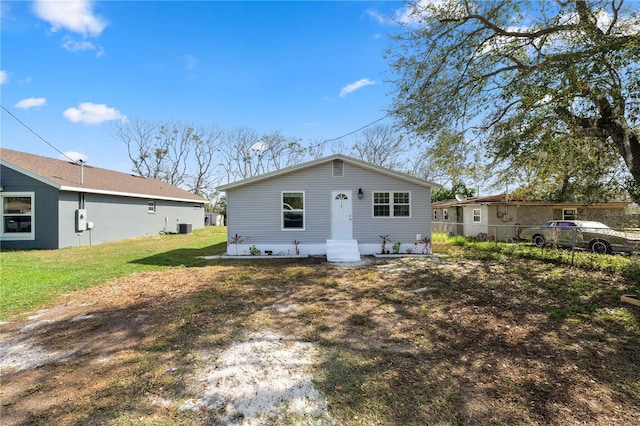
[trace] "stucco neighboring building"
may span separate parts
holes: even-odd
[[[0,148],[0,183],[3,212],[0,240],[2,247],[55,249],[71,246],[86,245],[162,233],[189,232],[204,226],[204,207],[207,201],[203,198],[161,181],[51,158]]]
[[[567,202],[562,203],[542,201],[529,201],[506,194],[480,197],[472,197],[448,200],[432,203],[432,226],[434,232],[440,232],[471,237],[493,239],[500,241],[511,241],[519,238],[519,233],[522,228],[539,225],[552,220],[569,220],[573,219],[592,220],[601,222],[613,228],[622,227],[625,220],[625,210],[629,204],[624,202],[612,203],[601,203],[589,205]]]

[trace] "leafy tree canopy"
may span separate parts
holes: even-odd
[[[411,3],[409,16],[389,53],[396,76],[396,90],[393,111],[405,127],[420,135],[433,137],[443,128],[454,128],[481,141],[494,161],[505,161],[512,173],[525,174],[543,170],[538,178],[549,177],[554,165],[570,174],[578,170],[579,179],[589,179],[601,186],[613,182],[610,178],[624,164],[624,174],[613,179],[619,183],[628,178],[635,199],[640,197],[640,151],[640,3],[620,0],[533,1],[493,0],[443,0]]]
[[[475,190],[467,187],[463,182],[455,182],[450,189],[443,187],[435,190],[431,192],[431,202],[435,202],[440,201],[454,199],[456,195],[460,195],[464,197],[471,197],[475,196]]]

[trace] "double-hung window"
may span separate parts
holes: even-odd
[[[2,193],[2,237],[6,240],[33,240],[35,237],[34,223],[35,225],[35,193],[31,192],[23,193]]]
[[[375,191],[373,194],[373,217],[411,217],[410,198],[410,193],[408,192]]]
[[[480,223],[481,221],[481,209],[473,209],[473,223]]]

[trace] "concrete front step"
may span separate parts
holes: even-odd
[[[326,250],[327,260],[330,262],[352,262],[361,260],[357,240],[326,240]]]

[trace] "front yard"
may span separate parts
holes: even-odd
[[[434,252],[447,255],[432,258],[368,259],[360,265],[345,267],[326,263],[323,259],[203,260],[197,256],[216,253],[205,235],[163,237],[122,261],[121,272],[90,286],[63,295],[26,313],[11,316],[0,327],[1,413],[3,424],[256,424],[532,424],[637,424],[640,410],[640,308],[620,302],[620,295],[638,288],[628,268],[599,268],[597,260],[587,267],[570,267],[561,261],[533,259],[485,249],[475,250],[434,241]],[[221,361],[240,343],[256,342],[259,335],[276,353],[295,349],[289,372],[308,372],[324,411],[297,411],[293,402],[260,418],[247,408],[260,397],[262,402],[284,400],[285,392],[255,378],[250,394],[233,399],[229,389],[211,388],[241,386],[241,376],[226,376],[234,380],[213,380],[212,376],[232,369]],[[264,351],[243,366],[274,381],[268,372],[284,361]],[[96,252],[111,249],[105,245],[67,250],[69,258],[95,259]],[[60,252],[28,252],[35,264]],[[300,362],[303,348],[309,348],[312,362]],[[135,249],[130,241],[112,250],[122,252]],[[170,246],[185,237],[189,250]],[[302,389],[302,377],[289,386]]]

